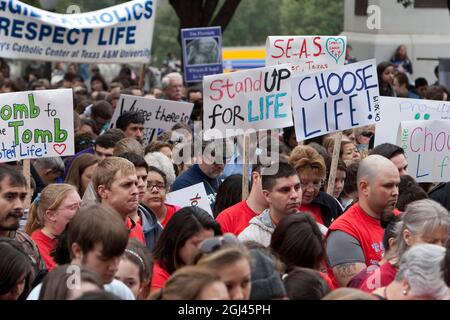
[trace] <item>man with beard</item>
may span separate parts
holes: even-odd
[[[34,269],[34,276],[38,276],[40,272],[45,274],[46,270],[45,265],[33,240],[26,234],[18,229],[20,225],[20,219],[22,218],[26,204],[27,190],[25,177],[18,171],[14,168],[7,165],[0,165],[0,237],[6,237],[17,240],[21,245],[32,261]]]
[[[120,215],[130,232],[129,237],[138,239],[145,245],[145,239],[142,228],[139,224],[132,220],[129,216],[133,216],[138,209],[139,203],[139,191],[138,186],[139,182],[136,173],[135,166],[128,160],[121,158],[112,156],[107,158],[98,164],[98,166],[92,178],[92,184],[98,199],[104,207],[112,209]]]
[[[331,224],[327,238],[328,272],[336,286],[346,286],[350,280],[362,270],[372,265],[377,265],[382,258],[384,253],[383,242],[384,230],[381,226],[380,221],[381,214],[386,211],[394,211],[399,192],[398,187],[400,182],[399,169],[388,159],[379,155],[370,155],[361,162],[358,170],[357,179],[359,202],[350,207],[347,211]]]

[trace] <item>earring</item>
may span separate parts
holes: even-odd
[[[406,289],[402,291],[402,294],[406,296],[408,293]]]

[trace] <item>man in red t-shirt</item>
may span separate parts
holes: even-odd
[[[136,173],[135,166],[127,159],[116,157],[109,157],[101,162],[100,162],[92,178],[93,187],[101,204],[106,207],[114,210],[120,215],[130,232],[129,237],[138,239],[145,245],[145,240],[142,228],[139,224],[131,220],[128,216],[135,214],[138,209],[139,203],[138,179]]]
[[[371,265],[376,265],[382,258],[384,252],[383,243],[384,230],[380,224],[380,215],[385,211],[393,211],[397,202],[400,179],[399,172],[395,165],[390,160],[378,155],[372,155],[361,161],[358,171],[357,181],[359,201],[330,225],[327,237],[327,250],[329,270],[329,274],[336,286],[346,286],[351,279],[362,270]]]
[[[249,226],[249,221],[268,208],[268,204],[262,193],[261,181],[260,166],[255,164],[252,171],[252,180],[250,193],[247,199],[236,204],[224,210],[217,216],[216,221],[221,225],[222,233],[232,233],[238,236],[243,230]]]

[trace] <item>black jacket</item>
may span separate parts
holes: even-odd
[[[312,201],[312,205],[313,204],[319,205],[322,213],[322,218],[325,226],[328,228],[334,220],[335,220],[343,213],[342,208],[336,199],[328,194],[322,191],[320,191],[316,198]]]
[[[450,211],[450,182],[446,182],[448,183],[441,183],[439,184],[433,189],[429,192],[429,198],[438,202],[448,210]]]

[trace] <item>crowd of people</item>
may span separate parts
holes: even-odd
[[[139,86],[138,74],[126,64],[111,82],[106,81],[97,65],[90,65],[87,74],[76,64],[55,64],[51,80],[46,80],[38,63],[31,63],[21,78],[11,78],[7,61],[0,59],[0,93],[65,88],[73,89],[75,141],[75,156],[40,158],[31,161],[30,184],[23,174],[20,161],[0,164],[0,300],[118,300],[150,299],[155,300],[257,300],[281,299],[304,300],[446,300],[450,298],[450,213],[450,183],[418,184],[408,173],[408,163],[402,147],[387,143],[374,147],[375,125],[343,131],[333,191],[328,189],[335,140],[332,134],[298,143],[293,127],[270,131],[264,138],[277,140],[277,149],[270,149],[271,159],[276,159],[277,170],[258,161],[250,166],[248,198],[242,199],[243,180],[242,141],[228,140],[215,149],[214,159],[204,151],[219,142],[202,141],[202,154],[183,154],[184,161],[175,161],[175,155],[199,139],[192,130],[194,121],[202,121],[202,90],[197,87],[186,88],[181,73],[169,72],[145,89]],[[135,111],[123,112],[111,130],[110,122],[121,94],[195,103],[189,123],[177,123],[172,130],[161,132],[155,140],[143,146],[144,116]],[[412,83],[413,68],[404,46],[399,46],[390,62],[381,62],[378,66],[380,95],[445,101],[449,96],[447,89],[437,84],[429,86],[424,78],[418,78]],[[212,214],[197,206],[181,207],[167,202],[167,194],[200,183],[204,185]],[[348,62],[357,61],[349,55]]]

